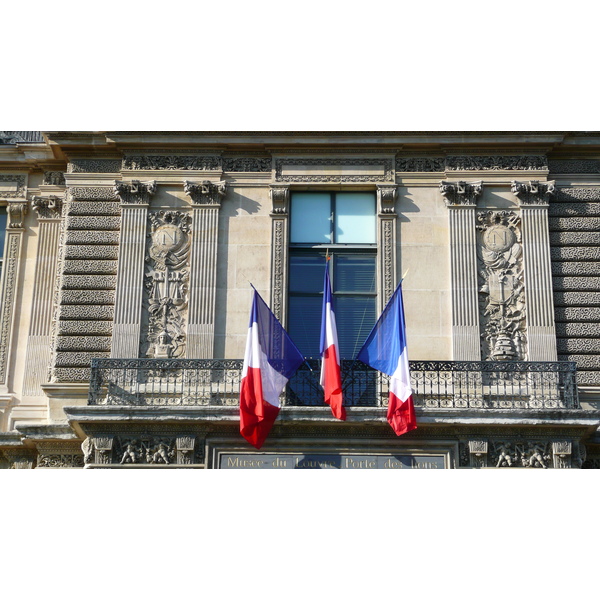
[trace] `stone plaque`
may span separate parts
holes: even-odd
[[[226,469],[368,469],[442,469],[446,468],[444,455],[416,455],[407,453],[376,455],[352,454],[289,453],[230,453],[224,452],[218,454],[217,468]]]

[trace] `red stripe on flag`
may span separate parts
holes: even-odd
[[[260,369],[250,367],[241,383],[240,400],[240,431],[242,436],[252,445],[258,449],[262,447],[279,413],[280,408],[272,405],[263,399],[261,373]]]
[[[417,428],[416,420],[413,402],[412,395],[404,402],[390,391],[388,405],[387,420],[397,435],[399,436]]]
[[[335,345],[330,345],[323,353],[324,386],[324,394],[325,402],[331,406],[333,416],[341,420],[346,420],[346,412],[342,402],[342,390],[340,366],[337,360],[336,348]]]

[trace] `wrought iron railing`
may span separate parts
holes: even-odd
[[[447,409],[471,408],[486,409],[567,409],[580,408],[575,380],[576,366],[574,362],[482,362],[412,361],[410,365],[413,396],[416,407]],[[93,359],[89,396],[89,405],[154,406],[238,406],[243,360],[237,359]],[[342,360],[342,382],[345,406],[387,406],[389,378],[358,361]],[[286,388],[283,401],[287,406],[323,406],[323,393],[319,384],[320,360],[307,360],[292,378]]]

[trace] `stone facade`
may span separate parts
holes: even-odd
[[[245,463],[239,456],[256,456],[238,433],[237,395],[253,284],[285,326],[288,322],[291,199],[297,191],[356,191],[372,193],[376,203],[376,307],[380,313],[403,274],[409,357],[413,363],[418,429],[397,439],[385,421],[386,381],[348,365],[348,386],[362,386],[360,400],[348,408],[348,423],[333,422],[326,406],[289,396],[264,450],[273,464],[335,463],[343,453],[350,465],[369,464],[466,468],[598,468],[600,411],[600,137],[586,133],[586,156],[571,153],[580,133],[567,133],[546,152],[533,131],[508,145],[502,133],[492,134],[483,148],[468,134],[413,133],[408,151],[402,133],[380,134],[380,144],[357,132],[332,145],[329,134],[296,134],[292,145],[282,133],[237,134],[186,135],[173,133],[166,145],[151,133],[78,133],[77,151],[57,160],[48,143],[68,149],[68,133],[0,132],[4,150],[0,160],[0,204],[7,213],[0,291],[0,462],[11,468],[208,468]],[[36,159],[29,162],[9,152],[13,144],[36,144]],[[400,447],[407,460],[396,464],[390,458]],[[565,362],[577,365],[577,386],[569,369]]]

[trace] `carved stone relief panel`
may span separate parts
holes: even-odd
[[[184,356],[185,352],[188,299],[190,234],[191,216],[183,212],[162,210],[148,214],[149,226],[146,262],[148,266],[144,280],[144,317],[141,346],[142,355],[154,358],[178,358]]]
[[[478,282],[480,297],[480,322],[482,334],[482,357],[486,360],[527,360],[526,319],[523,264],[520,223],[520,216],[512,211],[481,211],[477,215],[478,245]]]

